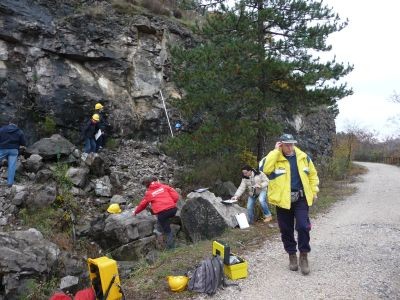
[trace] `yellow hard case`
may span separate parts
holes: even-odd
[[[235,255],[230,253],[230,247],[222,242],[220,241],[213,241],[213,247],[212,252],[214,256],[219,255],[224,263],[224,274],[229,278],[233,280],[244,278],[248,277],[248,262],[243,259],[237,256],[241,262],[234,264],[230,265],[229,260],[230,256]]]
[[[100,300],[104,298],[108,290],[107,300],[118,300],[122,299],[122,295],[119,288],[120,280],[118,272],[117,262],[114,260],[104,256],[94,259],[88,258],[87,262],[88,266],[90,279],[97,296],[99,295],[101,296]]]

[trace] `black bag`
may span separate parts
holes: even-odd
[[[193,273],[190,277],[190,280],[188,286],[188,290],[189,290],[201,293],[206,293],[209,295],[214,295],[220,286],[225,287],[231,285],[238,285],[236,284],[227,284],[226,282],[225,275],[223,269],[223,264],[219,256],[213,256],[212,258],[208,258],[204,260],[194,269]]]

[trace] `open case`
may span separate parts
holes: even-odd
[[[220,241],[213,241],[213,246],[212,253],[215,257],[216,255],[220,256],[223,261],[224,265],[224,274],[229,278],[233,280],[244,278],[248,277],[248,264],[245,260],[238,256],[234,254],[230,253],[230,247],[227,245]]]

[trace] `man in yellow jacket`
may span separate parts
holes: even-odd
[[[289,269],[293,271],[298,271],[297,247],[300,253],[299,261],[301,271],[305,276],[310,272],[307,255],[310,250],[310,234],[311,224],[309,218],[309,208],[317,199],[319,179],[314,165],[309,156],[298,148],[294,146],[297,142],[291,134],[283,134],[275,145],[275,149],[269,152],[267,156],[261,160],[259,167],[269,178],[268,198],[270,204],[276,206],[277,218],[285,251],[289,254]],[[294,228],[298,233],[298,241],[296,242],[294,235]]]

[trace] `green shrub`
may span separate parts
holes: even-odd
[[[26,208],[21,209],[19,213],[19,217],[22,221],[25,226],[35,228],[39,230],[44,236],[48,237],[52,235],[55,231],[61,231],[70,230],[68,222],[70,221],[65,221],[65,212],[61,209],[55,209],[52,207],[45,207],[43,208],[35,209],[31,210]]]
[[[108,138],[106,141],[106,148],[110,149],[111,150],[115,150],[117,149],[119,144],[119,140],[111,138]]]
[[[44,135],[48,136],[53,134],[56,133],[56,123],[53,117],[51,116],[46,116],[44,120],[40,125],[41,131],[42,131]]]
[[[131,1],[123,0],[112,0],[112,6],[116,12],[120,13],[121,14],[131,14],[137,12],[137,8],[133,5],[135,5],[138,3],[135,1],[129,0]]]
[[[168,16],[170,15],[170,11],[166,8],[163,5],[159,0],[144,0],[141,5],[147,9],[151,12],[158,15],[164,15]]]
[[[180,10],[176,9],[173,11],[173,13],[174,17],[178,19],[181,19],[182,17],[182,12]]]
[[[198,161],[196,161],[192,168],[187,168],[177,175],[179,183],[184,188],[184,192],[185,192],[201,187],[212,187],[218,180],[227,181],[235,181],[235,179],[240,179],[240,168],[241,166],[238,160],[228,159],[209,158]]]
[[[26,290],[24,294],[19,298],[22,300],[37,300],[48,299],[52,296],[53,291],[57,289],[59,281],[58,278],[54,278],[44,281],[40,281],[36,279],[28,279],[28,282],[26,286]]]
[[[57,184],[62,191],[68,191],[72,188],[73,184],[70,178],[66,175],[69,168],[68,164],[58,162],[54,170],[54,177],[56,180]]]

